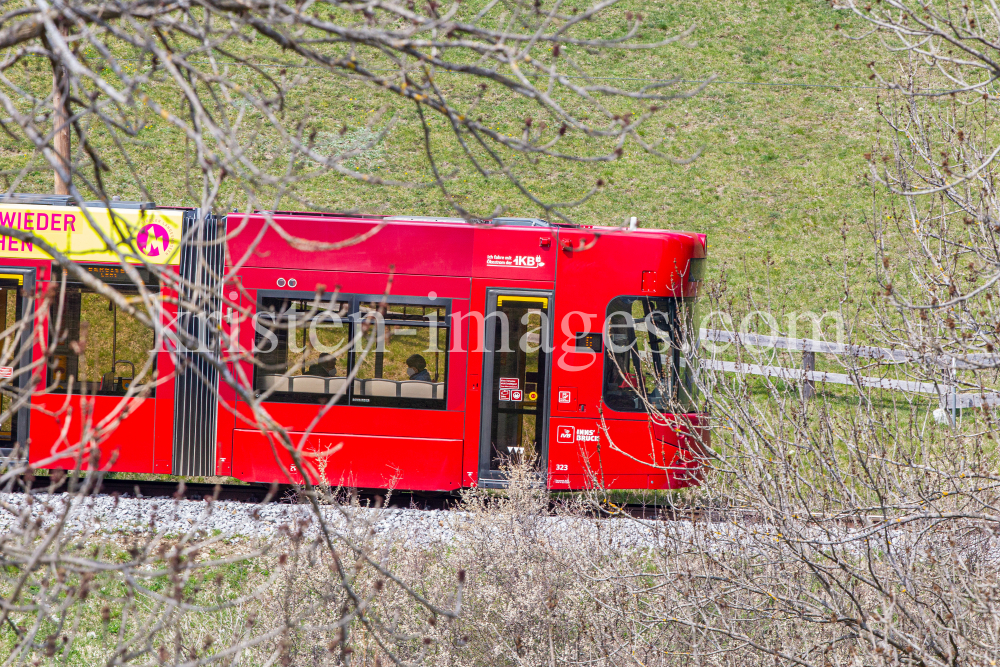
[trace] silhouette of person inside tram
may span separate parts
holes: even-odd
[[[419,381],[432,382],[432,377],[426,368],[427,364],[425,359],[420,354],[414,354],[407,358],[405,362],[407,366],[406,373],[411,380]]]
[[[306,370],[306,375],[325,377],[336,377],[336,357],[332,356],[322,356],[317,362],[309,366]]]

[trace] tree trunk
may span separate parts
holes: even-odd
[[[58,64],[53,67],[53,127],[54,133],[53,146],[55,153],[61,158],[62,168],[69,174],[71,162],[70,147],[70,132],[68,102],[69,92],[69,83],[65,68]],[[56,170],[54,177],[54,193],[58,195],[69,195],[69,182],[64,180]]]

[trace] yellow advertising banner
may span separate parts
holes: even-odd
[[[0,204],[0,226],[32,232],[60,252],[77,261],[100,262],[119,262],[118,258],[97,232],[95,225],[124,253],[131,253],[128,240],[147,262],[154,264],[177,265],[180,259],[179,249],[182,230],[183,211],[165,210],[111,209],[93,207],[87,209],[94,226],[81,209],[76,207],[23,204]],[[15,238],[0,235],[0,258],[18,258],[22,259],[51,258],[41,248]]]

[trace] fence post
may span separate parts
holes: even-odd
[[[951,393],[951,404],[950,408],[951,414],[951,423],[952,427],[957,426],[958,408],[958,399],[959,385],[957,379],[956,359],[952,358],[951,380],[952,382]]]
[[[815,370],[815,352],[811,351],[803,351],[803,370],[807,372]],[[802,384],[802,395],[804,399],[811,399],[815,394],[815,386],[811,379],[804,377]]]

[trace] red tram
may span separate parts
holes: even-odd
[[[197,211],[124,203],[81,210],[49,197],[25,203],[0,203],[0,224],[29,230],[137,303],[144,299],[100,237],[111,238],[147,263],[166,266],[177,279],[158,281],[142,262],[134,265],[147,288],[163,301],[163,330],[175,327],[219,350],[224,366],[214,367],[195,351],[178,348],[71,274],[36,246],[8,238],[0,250],[0,296],[8,327],[26,312],[35,332],[8,363],[22,370],[3,406],[7,408],[19,388],[31,398],[0,429],[0,439],[28,444],[31,464],[72,469],[76,460],[68,455],[85,419],[96,426],[101,465],[116,471],[186,475],[227,475],[254,483],[302,479],[289,454],[257,420],[252,403],[259,402],[308,457],[312,471],[333,485],[435,491],[505,486],[504,462],[533,459],[550,489],[612,488],[667,489],[698,483],[700,445],[708,440],[706,421],[697,411],[692,366],[684,357],[684,321],[691,319],[706,256],[705,235],[648,229],[562,226],[535,219],[498,219],[478,224],[452,219],[381,217],[284,212],[199,216]],[[63,290],[59,322],[38,304]],[[135,377],[153,377],[143,392],[128,391]],[[674,415],[649,416],[671,405]],[[218,313],[214,321],[193,311]]]

